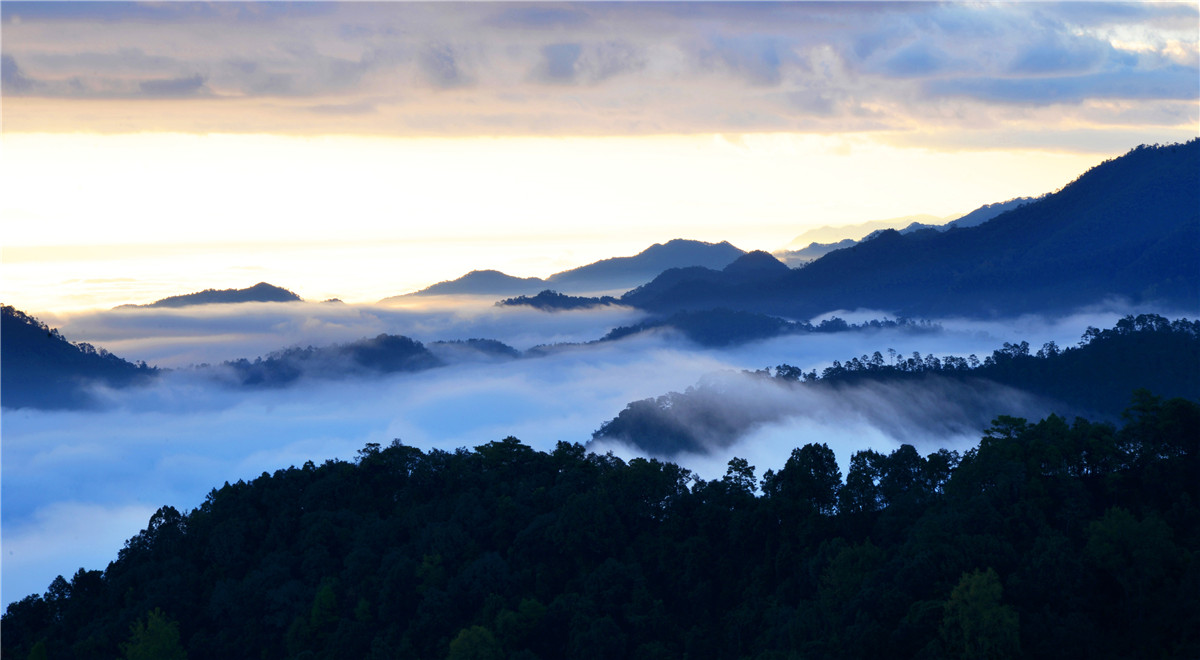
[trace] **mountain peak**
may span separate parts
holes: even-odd
[[[264,282],[260,282],[246,289],[207,289],[203,291],[167,297],[145,305],[126,305],[122,307],[181,307],[195,305],[252,302],[297,302],[302,300],[298,295],[287,289]]]

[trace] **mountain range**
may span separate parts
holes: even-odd
[[[1133,303],[1164,303],[1194,310],[1200,300],[1200,270],[1196,266],[1200,240],[1200,139],[1183,144],[1142,147],[1096,166],[1059,191],[1005,212],[978,226],[938,231],[927,229],[905,234],[890,229],[847,249],[834,251],[802,268],[750,278],[708,269],[671,270],[620,298],[624,304],[655,312],[723,307],[805,319],[832,309],[881,308],[912,317],[954,314],[985,317],[1036,312],[1061,312],[1117,297]]]
[[[964,215],[941,218],[927,214],[841,226],[824,226],[804,233],[794,239],[783,249],[772,254],[789,266],[803,265],[837,249],[847,248],[889,229],[894,229],[904,234],[926,229],[945,231],[956,227],[961,228],[977,226],[1003,213],[1035,200],[1031,197],[1021,197],[1002,202],[986,204]]]
[[[409,296],[456,295],[491,295],[514,296],[534,294],[549,288],[565,293],[590,293],[626,290],[648,281],[664,271],[673,268],[697,266],[716,269],[723,268],[742,255],[743,251],[727,242],[713,243],[682,239],[675,239],[663,244],[655,244],[634,256],[609,258],[576,268],[554,274],[546,278],[519,278],[494,270],[476,270],[456,279],[437,283],[414,293],[386,298],[381,303],[395,302]]]

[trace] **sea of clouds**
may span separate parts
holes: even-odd
[[[200,505],[211,488],[310,461],[351,460],[366,443],[402,442],[425,450],[473,447],[512,435],[538,450],[550,450],[559,440],[582,443],[630,402],[685,389],[712,375],[789,364],[809,370],[878,350],[985,356],[1005,342],[1076,344],[1087,326],[1110,327],[1128,309],[1105,309],[1051,319],[1028,317],[987,322],[942,318],[940,332],[917,333],[889,330],[787,336],[723,349],[699,348],[666,331],[616,341],[566,347],[543,356],[503,361],[469,361],[424,371],[373,378],[311,379],[280,389],[233,388],[198,370],[178,367],[147,387],[99,392],[103,407],[85,411],[4,410],[2,418],[3,556],[0,599],[6,604],[45,589],[56,575],[71,576],[78,568],[102,569],[161,505],[172,505],[184,512]],[[89,341],[125,357],[173,367],[258,355],[287,346],[346,342],[383,332],[408,335],[425,342],[482,337],[498,339],[518,348],[595,339],[612,327],[638,321],[642,314],[625,308],[553,313],[481,305],[450,308],[282,304],[196,308],[182,310],[124,309],[52,319],[69,339]],[[905,442],[925,453],[943,447],[962,450],[976,443],[986,423],[968,405],[981,397],[1002,397],[1013,405],[1010,414],[1041,415],[1048,404],[1004,388],[968,393],[866,386],[836,393],[745,389],[760,404],[780,407],[773,418],[740,436],[713,443],[702,452],[672,458],[705,479],[720,478],[730,457],[745,457],[762,472],[781,467],[793,448],[812,442],[829,443],[844,469],[852,452],[869,447],[887,453]],[[592,448],[628,458],[640,453],[636,448],[608,442]],[[858,310],[838,314],[851,321],[883,317],[881,312]]]

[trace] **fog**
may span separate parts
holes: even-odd
[[[95,411],[60,412],[5,410],[2,417],[3,559],[0,598],[5,604],[45,589],[58,573],[69,578],[78,568],[103,569],[160,505],[195,509],[213,487],[310,461],[350,459],[369,441],[386,444],[397,438],[420,449],[473,447],[511,435],[540,450],[550,450],[558,440],[582,443],[630,402],[688,388],[710,374],[789,363],[807,370],[878,350],[985,356],[1006,341],[1074,345],[1087,326],[1110,327],[1126,310],[1093,311],[1053,320],[1029,318],[984,322],[946,319],[939,333],[908,333],[896,330],[796,335],[724,349],[697,349],[668,331],[564,349],[539,358],[466,362],[416,373],[338,380],[302,380],[289,387],[266,390],[233,389],[188,368],[166,373],[149,387],[97,393],[105,406]],[[635,322],[640,313],[624,309],[552,313],[480,305],[451,313],[436,307],[391,308],[309,304],[239,306],[235,309],[121,310],[44,320],[61,326],[67,338],[103,346],[124,357],[169,366],[259,355],[290,344],[319,345],[387,332],[410,335],[422,341],[491,337],[523,349],[536,344],[596,339],[613,326]],[[787,399],[782,412],[727,444],[712,445],[705,454],[677,456],[675,460],[706,478],[720,478],[730,457],[745,457],[762,472],[780,468],[793,448],[811,442],[828,442],[844,466],[853,451],[869,447],[887,453],[907,441],[922,451],[973,446],[982,431],[979,412],[963,411],[969,402],[998,395],[998,391],[959,392],[956,399],[934,390],[895,391],[881,386]],[[1040,411],[1040,403],[1008,391],[1015,414]],[[622,457],[637,455],[631,446],[601,445]]]
[[[221,304],[175,308],[124,308],[40,317],[73,341],[89,341],[129,360],[143,360],[152,365],[170,368],[259,356],[289,346],[320,346],[351,341],[384,333],[402,335],[427,343],[440,340],[497,339],[522,351],[535,345],[587,341],[598,338],[608,328],[635,323],[645,315],[625,306],[547,313],[527,307],[496,307],[496,297],[445,296],[441,297],[414,297],[392,305],[353,305],[334,303],[257,303]]]

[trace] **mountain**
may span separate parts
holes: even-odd
[[[546,282],[561,291],[600,291],[630,288],[648,281],[669,268],[695,266],[717,269],[724,268],[745,253],[728,242],[714,243],[680,239],[675,239],[663,244],[656,244],[634,256],[605,259],[591,264],[551,275]]]
[[[233,373],[236,383],[243,386],[262,387],[280,387],[289,385],[304,377],[335,379],[353,376],[367,376],[418,371],[440,366],[445,364],[420,342],[404,336],[381,334],[373,338],[348,343],[316,348],[310,345],[306,348],[294,347],[275,352],[251,362],[245,359],[227,362],[222,365]]]
[[[796,267],[805,265],[835,250],[851,247],[857,244],[858,240],[848,238],[834,243],[820,243],[814,242],[799,250],[784,250],[776,251],[773,256],[790,267]]]
[[[899,320],[873,320],[851,325],[837,316],[822,321],[816,325],[803,321],[795,322],[763,314],[725,309],[712,310],[680,311],[664,317],[648,319],[631,326],[620,326],[611,330],[598,341],[614,341],[646,332],[673,330],[697,345],[707,347],[719,347],[739,344],[791,334],[812,333],[829,333],[866,330],[898,329],[910,332],[938,332],[942,327],[925,321]]]
[[[743,254],[721,270],[727,277],[736,278],[755,279],[781,275],[788,272],[789,268],[782,262],[767,252],[758,250]]]
[[[394,302],[407,296],[462,295],[517,295],[538,292],[546,286],[542,279],[534,277],[526,278],[519,278],[494,270],[474,270],[456,279],[437,283],[419,291],[383,299],[382,303]]]
[[[686,391],[633,402],[594,433],[594,440],[615,440],[662,458],[729,445],[761,425],[792,416],[801,418],[812,415],[814,400],[836,405],[865,400],[857,414],[880,417],[874,423],[879,427],[943,428],[947,435],[980,429],[999,414],[1013,414],[1018,403],[1043,414],[1081,415],[1108,421],[1118,420],[1136,388],[1166,398],[1200,399],[1200,321],[1169,320],[1157,315],[1128,316],[1106,331],[1089,328],[1078,347],[1060,348],[1050,342],[1031,355],[1028,343],[1006,344],[981,361],[976,357],[900,355],[889,349],[890,361],[879,352],[832,363],[819,376],[782,363],[772,377],[766,372],[712,375]]]
[[[540,292],[534,296],[521,296],[504,299],[495,303],[496,306],[526,306],[545,311],[556,311],[586,309],[609,306],[618,304],[617,299],[611,296],[593,297],[570,296],[548,289]]]
[[[835,250],[851,247],[861,242],[874,238],[887,229],[895,229],[902,234],[908,234],[924,229],[934,229],[942,232],[957,227],[961,228],[977,226],[1003,213],[1035,200],[1030,197],[1020,197],[1008,201],[984,205],[965,215],[941,224],[915,221],[903,227],[895,226],[875,229],[859,240],[846,238],[835,243],[822,243],[814,242],[800,249],[787,249],[776,251],[774,256],[790,267],[805,265]],[[825,230],[835,230],[839,228],[824,227],[816,231],[824,235]],[[917,217],[939,220],[933,216],[910,216]],[[864,227],[868,225],[856,225],[855,227]]]
[[[999,202],[985,205],[965,215],[951,221],[941,226],[941,230],[947,230],[953,228],[964,228],[977,226],[994,218],[1001,214],[1042,198],[1024,197],[1019,197],[1003,202]]]
[[[394,302],[409,296],[446,295],[491,295],[514,296],[531,295],[550,288],[558,292],[577,293],[624,290],[648,281],[667,269],[690,266],[722,268],[745,253],[727,242],[713,243],[682,239],[675,239],[663,244],[656,244],[633,256],[610,258],[552,275],[544,280],[536,277],[519,278],[494,270],[476,270],[454,280],[440,282],[417,292],[386,298],[380,302]]]
[[[87,407],[95,403],[89,387],[96,385],[122,387],[147,382],[157,374],[157,370],[148,367],[143,363],[133,364],[89,343],[72,343],[33,317],[6,305],[0,314],[0,404],[5,408],[23,408],[66,409]]]
[[[804,319],[830,310],[857,308],[886,309],[909,317],[948,314],[983,316],[1066,311],[1117,296],[1134,303],[1151,302],[1196,308],[1200,297],[1200,185],[1200,142],[1199,138],[1184,144],[1139,147],[1120,157],[1098,165],[1061,190],[1003,213],[980,225],[947,231],[923,230],[904,235],[892,229],[847,249],[834,251],[804,267],[778,275],[769,274],[751,281],[715,271],[670,271],[621,297],[623,303],[655,312],[723,307]]]
[[[298,295],[286,289],[262,282],[248,288],[242,289],[226,289],[222,290],[210,289],[193,293],[168,297],[145,305],[123,305],[119,307],[181,307],[195,305],[252,302],[292,302],[303,301]]]
[[[847,239],[858,240],[874,232],[889,229],[902,229],[915,223],[929,225],[943,224],[957,216],[941,217],[928,214],[917,214],[887,219],[871,221],[856,224],[835,226],[828,225],[808,230],[796,237],[785,246],[783,250],[794,250],[803,249],[814,243],[825,244],[837,243]]]

